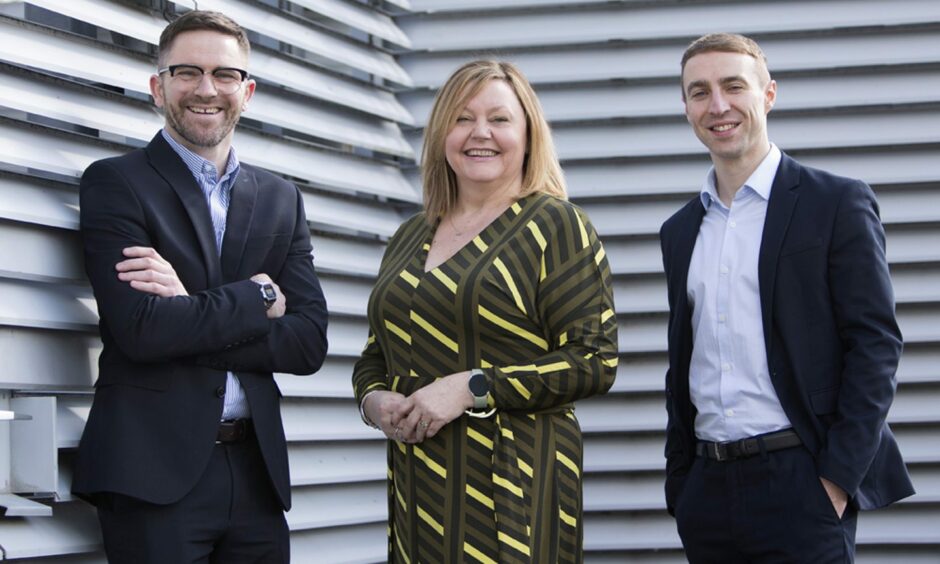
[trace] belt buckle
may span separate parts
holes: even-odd
[[[728,460],[727,449],[727,443],[711,442],[709,445],[714,456],[714,460],[721,462]]]

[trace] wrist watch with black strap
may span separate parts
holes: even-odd
[[[277,293],[272,284],[266,282],[264,283],[258,283],[265,310],[269,310],[277,301]]]

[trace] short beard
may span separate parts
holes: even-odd
[[[241,114],[237,112],[231,114],[223,109],[226,119],[220,127],[206,131],[199,131],[185,125],[184,115],[178,115],[177,111],[185,115],[186,109],[186,103],[181,103],[178,107],[166,106],[164,110],[165,118],[168,125],[189,143],[196,147],[211,148],[219,145],[234,128]]]

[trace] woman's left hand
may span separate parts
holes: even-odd
[[[433,383],[418,390],[409,396],[412,408],[407,418],[398,423],[406,442],[419,443],[433,436],[444,426],[463,414],[465,410],[472,407],[473,403],[468,384],[470,375],[470,371],[463,371],[439,379]]]

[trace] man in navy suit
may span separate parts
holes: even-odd
[[[867,184],[801,165],[769,142],[765,118],[775,103],[777,88],[758,45],[744,36],[712,33],[693,41],[682,58],[682,94],[688,121],[714,162],[699,194],[662,225],[661,241],[670,308],[668,335],[669,367],[666,379],[667,424],[665,497],[690,562],[802,562],[815,564],[854,561],[857,510],[880,508],[914,493],[895,440],[885,420],[895,392],[895,374],[902,348],[877,202]]]
[[[285,437],[279,407],[281,395],[272,372],[309,374],[321,367],[326,351],[326,304],[312,262],[310,236],[300,192],[288,181],[240,162],[232,146],[235,125],[256,89],[247,72],[249,45],[245,31],[222,13],[191,11],[167,26],[160,38],[157,72],[149,79],[154,101],[165,113],[165,126],[145,148],[91,164],[83,175],[80,189],[81,229],[87,273],[97,301],[103,345],[95,396],[75,461],[73,491],[96,503],[107,556],[111,563],[289,562],[289,532],[283,512],[290,507],[290,485]]]

